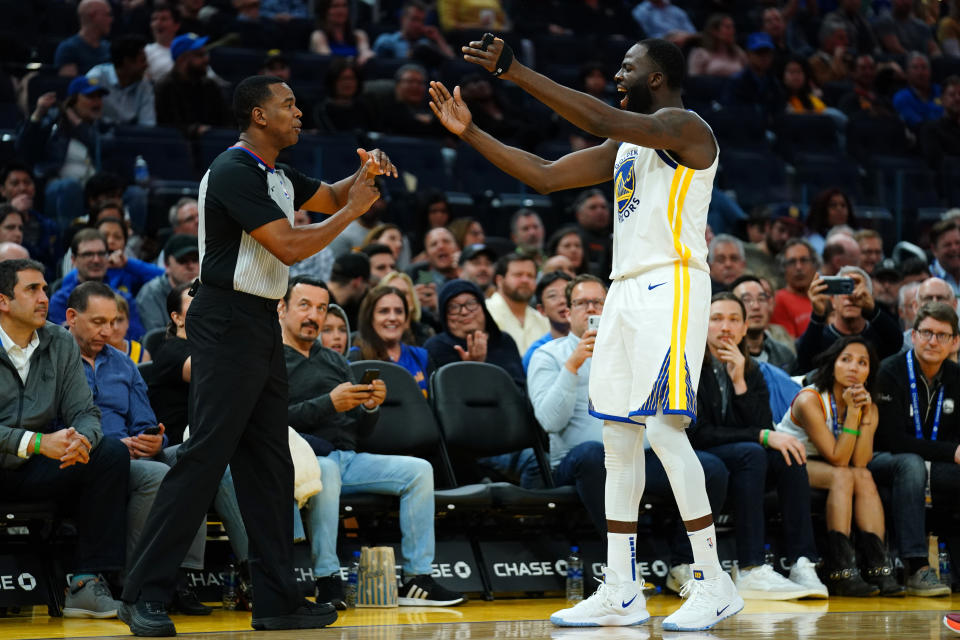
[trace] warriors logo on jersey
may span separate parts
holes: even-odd
[[[625,211],[630,202],[633,200],[636,184],[634,164],[637,154],[626,155],[626,156],[620,159],[615,168],[615,193],[618,221],[622,222],[625,217],[629,217],[630,213]]]

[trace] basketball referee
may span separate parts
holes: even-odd
[[[259,630],[320,628],[337,619],[332,605],[311,603],[299,595],[292,561],[293,537],[290,509],[294,477],[287,436],[287,382],[276,303],[286,291],[289,265],[318,252],[380,197],[373,176],[398,174],[383,152],[357,150],[362,165],[354,175],[330,185],[275,162],[280,150],[298,142],[302,114],[289,87],[276,77],[257,76],[244,79],[234,91],[233,108],[241,132],[238,143],[217,156],[201,181],[199,193],[200,286],[188,313],[188,338],[192,351],[193,415],[190,438],[179,451],[179,461],[164,478],[133,559],[125,585],[120,617],[137,636],[175,636],[176,630],[163,604],[172,599],[177,569],[199,522],[204,518],[227,464],[231,465],[238,501],[250,539],[250,567],[255,593],[252,627]],[[333,215],[322,223],[293,228],[294,212],[300,208]]]

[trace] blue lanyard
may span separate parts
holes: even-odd
[[[922,426],[920,416],[918,397],[917,385],[913,360],[913,349],[906,354],[909,383],[911,395],[916,439],[923,439]],[[938,394],[936,410],[930,438],[932,441],[936,441],[940,422],[944,391],[944,387],[941,383],[941,387]]]
[[[834,396],[832,392],[830,394],[831,412],[833,432],[835,437],[839,438],[840,433],[841,429],[838,420],[837,409]],[[846,408],[845,410],[845,416],[846,414]]]

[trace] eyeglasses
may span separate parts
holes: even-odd
[[[602,309],[605,301],[602,299],[596,298],[598,299],[579,299],[570,301],[573,308],[588,308],[592,306]]]
[[[767,294],[760,294],[757,296],[745,295],[740,298],[742,303],[746,306],[752,306],[754,303],[759,304],[764,304],[768,302],[770,298]]]
[[[77,254],[77,257],[82,259],[99,258],[104,258],[108,255],[108,251],[87,251],[85,252],[81,252]]]
[[[473,313],[480,307],[480,303],[476,299],[462,303],[448,303],[447,310],[448,314],[453,315],[461,314],[464,310],[468,313]]]
[[[925,329],[920,330],[914,330],[914,334],[924,342],[928,342],[935,338],[942,345],[947,344],[955,335],[951,333],[945,333],[935,332]]]

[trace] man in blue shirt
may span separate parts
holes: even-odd
[[[910,127],[916,129],[925,122],[934,121],[943,116],[943,108],[940,102],[941,87],[931,82],[931,67],[928,59],[924,54],[913,52],[908,55],[906,74],[907,86],[894,94],[893,104],[903,121]]]
[[[66,314],[69,331],[80,348],[81,360],[94,402],[101,412],[101,426],[104,437],[117,439],[125,444],[130,454],[130,474],[127,516],[127,567],[137,541],[142,533],[148,514],[173,457],[168,458],[163,449],[167,439],[162,424],[158,424],[147,397],[147,388],[136,366],[129,357],[107,343],[113,326],[117,321],[118,310],[113,289],[101,282],[91,281],[78,285],[69,296]],[[202,605],[187,585],[185,573],[181,572],[174,603],[181,612],[190,615],[209,615],[211,609]],[[202,570],[205,539],[205,523],[201,523],[181,567]]]
[[[633,17],[642,28],[647,37],[668,39],[681,47],[690,38],[697,35],[697,31],[687,14],[682,8],[672,5],[670,0],[645,0],[637,5],[633,10]]]
[[[549,436],[551,464],[556,486],[574,485],[596,528],[603,537],[606,533],[604,498],[605,473],[604,465],[603,421],[589,414],[588,387],[592,352],[597,330],[588,329],[588,318],[601,315],[607,291],[601,280],[594,276],[586,274],[576,277],[566,285],[565,294],[569,308],[570,334],[547,343],[532,354],[528,371],[527,386],[537,420]],[[711,508],[718,513],[726,492],[728,473],[720,458],[697,450],[696,454],[703,466]],[[681,527],[676,526],[676,534],[671,542],[672,568],[667,581],[668,587],[677,591],[691,575],[692,552]],[[666,473],[658,458],[645,443],[646,494],[669,496],[671,491]]]
[[[424,60],[425,63],[439,62],[441,58],[453,59],[454,53],[436,26],[424,24],[428,7],[420,0],[409,0],[404,5],[401,18],[400,31],[380,34],[374,43],[373,50],[379,57],[398,59],[422,58],[419,49],[424,48],[433,53],[432,60]]]
[[[77,7],[77,11],[80,28],[77,34],[62,41],[55,50],[54,63],[60,75],[71,77],[87,73],[93,66],[110,61],[110,44],[105,38],[110,32],[113,19],[110,4],[104,0],[82,0]]]
[[[572,276],[562,271],[555,271],[542,275],[537,285],[535,296],[537,302],[536,309],[550,321],[550,330],[540,338],[530,345],[522,359],[524,370],[526,372],[533,354],[539,347],[555,339],[568,335],[570,327],[569,322],[569,312],[565,292],[566,285],[572,280]]]

